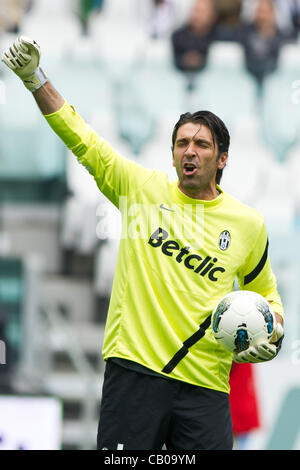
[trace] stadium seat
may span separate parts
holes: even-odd
[[[109,113],[111,106],[111,85],[105,66],[99,61],[93,61],[93,59],[86,60],[77,58],[74,58],[66,64],[59,62],[49,67],[48,74],[53,78],[53,82],[55,86],[68,102],[74,106],[77,111],[81,114],[83,118],[89,121],[89,117],[96,108]]]
[[[64,197],[65,190],[63,190],[65,178],[65,153],[64,146],[50,129],[34,102],[32,97],[14,74],[5,73],[3,77],[8,105],[0,107],[0,200],[17,201],[48,199],[59,200]]]
[[[179,25],[182,24],[186,21],[187,21],[194,4],[194,0],[174,0],[175,7],[176,11],[177,22]]]
[[[127,21],[132,21],[136,18],[136,14],[138,11],[138,4],[141,2],[138,0],[122,0],[122,3],[118,0],[110,0],[104,2],[103,7],[102,13],[106,20],[112,19],[116,20],[121,18]]]
[[[98,200],[95,197],[94,201],[89,201],[74,197],[67,198],[63,211],[62,218],[61,243],[65,249],[72,249],[76,251],[76,253],[83,255],[89,255],[93,253],[97,242],[96,231],[96,225],[97,221],[96,216],[98,201],[105,198],[99,191],[98,196]]]
[[[104,198],[98,202],[100,203],[97,208],[97,227],[96,231],[98,240],[103,241],[98,244],[96,251],[94,287],[96,294],[101,297],[108,297],[110,296],[117,259],[120,239],[121,235],[121,215],[117,208],[111,204]]]
[[[284,162],[289,152],[299,141],[300,116],[299,112],[300,98],[300,82],[297,78],[300,72],[300,46],[291,44],[282,48],[279,59],[278,70],[267,78],[264,82],[261,105],[261,118],[263,133],[265,137],[265,141],[273,153],[274,157],[280,162]]]
[[[145,146],[139,159],[139,163],[145,167],[151,169],[155,169],[163,172],[168,175],[170,180],[177,180],[176,170],[172,165],[171,139],[172,131],[178,116],[171,116],[161,117],[157,122],[157,126],[154,138]]]
[[[74,9],[74,4],[72,0],[63,1],[57,0],[49,2],[48,0],[40,0],[33,3],[33,8],[24,18],[21,25],[21,34],[34,38],[41,46],[43,53],[43,59],[51,57],[60,58],[71,52],[74,47],[78,42],[80,38],[81,32],[79,20],[76,16]]]
[[[284,165],[287,169],[289,184],[289,191],[291,195],[292,199],[292,205],[294,212],[294,223],[299,233],[300,227],[300,186],[298,180],[299,171],[300,167],[299,157],[300,151],[300,141],[290,152],[289,152],[287,156],[287,160]]]
[[[213,112],[223,119],[226,124],[230,127],[242,116],[253,116],[256,111],[256,85],[252,77],[245,71],[243,51],[240,45],[231,43],[216,43],[212,45],[208,55],[207,65],[204,71],[198,74],[195,84],[195,90],[193,98],[194,102],[194,110],[199,109],[207,109]]]
[[[42,179],[64,174],[64,154],[62,149],[62,145],[54,134],[50,130],[33,100],[32,97],[13,74],[5,76],[4,80],[6,88],[7,100],[10,105],[0,108],[0,157],[1,176],[11,177],[16,176],[21,178],[34,177]]]
[[[221,184],[222,188],[243,202],[249,205],[256,204],[260,199],[264,193],[265,187],[264,182],[272,162],[272,154],[262,142],[260,127],[260,120],[256,117],[242,117],[235,123],[231,131],[231,144],[229,150],[229,154],[228,161],[223,173]]]
[[[292,44],[287,44],[282,47],[280,51],[278,65],[278,69],[279,73],[284,73],[299,72],[300,68],[300,43],[290,43]]]
[[[12,381],[12,376],[16,369],[20,360],[22,351],[22,343],[23,329],[22,318],[24,311],[24,303],[26,292],[24,285],[25,281],[24,276],[24,266],[21,258],[15,257],[5,257],[1,254],[0,259],[0,322],[1,340],[5,342],[6,346],[5,351],[6,358],[6,363],[5,367],[1,366],[0,373],[0,386],[2,394],[5,386],[8,388]]]
[[[145,48],[142,60],[140,61],[146,66],[151,66],[151,64],[164,64],[164,66],[173,66],[173,54],[171,42],[168,38],[160,38],[158,39],[148,38],[145,44]]]
[[[185,90],[186,82],[183,74],[174,69],[173,64],[156,61],[150,61],[139,68],[133,75],[131,79],[135,90],[140,96],[147,109],[158,118],[165,116],[172,116],[176,118],[179,113],[186,111],[185,100]]]
[[[128,143],[133,153],[137,155],[141,153],[143,147],[153,134],[155,127],[155,119],[148,110],[135,87],[133,82],[129,81],[115,84],[114,91],[114,109],[115,117],[120,137]]]
[[[34,1],[29,15],[35,15],[43,18],[47,17],[47,18],[51,17],[68,16],[73,15],[74,11],[74,4],[73,0],[64,0],[63,2],[60,0],[51,0],[51,3],[47,0],[37,0],[39,1]]]
[[[271,232],[288,234],[293,229],[295,210],[295,194],[296,188],[292,188],[290,166],[275,161],[271,150],[265,143],[260,124],[260,120],[258,116],[256,119],[240,119],[232,130],[228,161],[221,183],[223,189],[243,202],[257,209],[264,215],[267,225]]]
[[[299,104],[293,102],[293,95],[297,98],[297,89],[293,89],[293,84],[296,80],[291,80],[291,77],[281,72],[270,77],[265,81],[263,95],[261,113],[262,125],[263,133],[265,137],[265,141],[272,151],[276,159],[281,162],[285,161],[288,153],[299,141],[299,127],[300,123],[299,108]]]
[[[131,20],[126,17],[119,16],[116,18],[111,18],[101,14],[92,19],[90,25],[90,35],[95,53],[100,59],[104,60],[107,68],[117,68],[122,65],[131,64],[143,57],[145,47],[145,43],[147,39],[147,32],[142,28],[142,24]]]
[[[293,230],[295,214],[294,197],[291,191],[289,174],[287,165],[273,160],[269,165],[265,172],[264,178],[262,178],[260,183],[261,191],[261,195],[253,206],[263,214],[269,231],[274,234],[288,236]],[[272,172],[269,171],[272,166]]]
[[[219,69],[219,68],[240,71],[244,66],[244,55],[242,47],[237,43],[217,41],[210,46],[208,55],[207,66],[208,69]]]
[[[115,81],[113,90],[114,104],[114,110],[118,125],[120,136],[128,141],[135,154],[140,154],[144,146],[149,140],[153,138],[161,119],[163,119],[167,116],[171,116],[174,121],[184,109],[184,77],[179,73],[173,69],[172,65],[149,60],[144,64],[140,64],[134,67],[128,68],[121,79]]]

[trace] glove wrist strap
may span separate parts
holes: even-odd
[[[41,67],[38,67],[35,71],[33,75],[23,80],[23,82],[26,88],[32,92],[34,92],[40,88],[48,81],[48,77],[47,76]]]

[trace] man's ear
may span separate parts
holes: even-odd
[[[171,147],[172,157],[172,163],[173,167],[177,166],[175,165],[175,161],[174,156],[173,147]]]
[[[228,152],[222,152],[219,157],[218,162],[217,168],[220,170],[224,169],[224,168],[226,165],[228,157]]]

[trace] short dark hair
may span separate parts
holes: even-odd
[[[206,126],[211,132],[213,140],[214,145],[218,145],[218,158],[220,158],[221,153],[228,152],[230,144],[230,136],[227,128],[222,120],[212,112],[203,110],[205,111],[199,111],[192,113],[188,112],[181,115],[177,123],[175,124],[172,135],[172,152],[173,152],[178,130],[182,125],[189,123],[202,124]],[[223,169],[218,169],[216,176],[216,183],[219,184],[221,180]]]

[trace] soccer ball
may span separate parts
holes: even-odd
[[[238,353],[247,349],[251,346],[268,341],[272,335],[275,324],[275,318],[274,313],[270,305],[264,297],[257,293],[250,291],[236,291],[228,294],[220,300],[213,312],[211,325],[213,333],[217,341],[226,349],[232,352]]]

